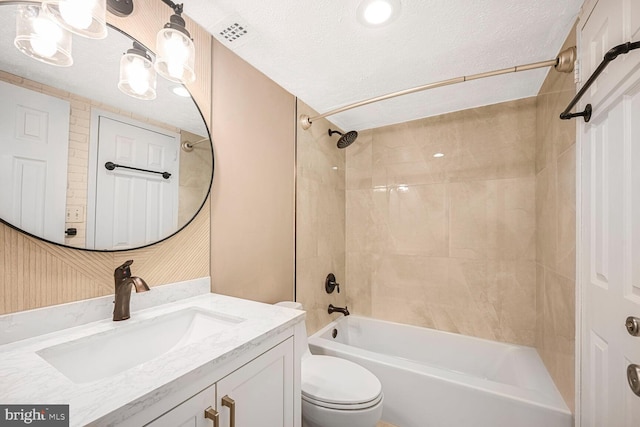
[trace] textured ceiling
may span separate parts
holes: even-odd
[[[320,113],[347,104],[391,92],[451,78],[552,59],[556,56],[572,26],[583,0],[401,0],[400,14],[391,24],[378,28],[365,27],[358,22],[355,14],[361,0],[290,0],[268,1],[242,0],[185,0],[184,12],[222,41],[219,31],[235,21],[246,28],[249,33],[232,43],[225,42],[234,52]],[[331,121],[344,129],[362,130],[439,114],[536,95],[548,71],[541,69],[479,80],[436,89],[374,104],[329,117]]]

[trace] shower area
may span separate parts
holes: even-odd
[[[312,334],[339,317],[327,313],[327,305],[346,306],[352,314],[535,348],[570,410],[574,409],[575,175],[575,122],[559,120],[558,116],[575,94],[573,75],[550,71],[537,96],[359,132],[358,139],[345,149],[336,148],[338,135],[330,136],[327,130],[336,127],[325,119],[316,120],[307,131],[298,124],[297,135],[296,246],[296,299],[307,309],[307,332]],[[323,279],[334,272],[342,293],[326,294]],[[299,100],[297,115],[318,115]],[[562,49],[576,45],[573,31]]]

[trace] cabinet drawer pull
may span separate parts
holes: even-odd
[[[214,409],[210,406],[204,410],[204,415],[206,419],[211,419],[213,422],[213,427],[219,427],[219,413]]]
[[[227,395],[225,395],[222,399],[222,405],[229,408],[230,410],[230,427],[235,427],[235,401]]]

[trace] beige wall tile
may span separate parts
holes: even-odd
[[[431,185],[407,186],[396,186],[373,190],[373,200],[378,223],[373,223],[383,228],[380,236],[383,240],[374,246],[388,253],[400,253],[412,255],[417,254],[435,256],[447,256],[449,235],[447,190],[445,184],[435,184]]]
[[[326,120],[317,120],[309,130],[304,130],[298,125],[298,137],[296,150],[298,177],[296,195],[296,300],[302,304],[307,313],[306,321],[307,333],[311,334],[330,322],[337,314],[329,315],[327,311],[329,303],[344,307],[347,303],[347,297],[349,282],[345,282],[346,277],[345,212],[348,207],[356,213],[355,218],[363,215],[363,220],[357,224],[367,223],[368,190],[348,190],[356,193],[361,198],[353,198],[349,206],[346,201],[345,176],[345,150],[341,150],[336,147],[337,136],[329,137],[326,129],[336,127]],[[324,286],[326,275],[333,272],[341,286],[341,293],[327,294]],[[298,100],[298,114],[317,115],[307,106]],[[367,283],[364,278],[355,284],[352,295],[362,295],[362,283]],[[368,313],[368,304],[365,300],[358,306],[364,313]],[[366,153],[364,153],[363,169],[366,176]],[[355,265],[355,271],[362,271]]]
[[[492,259],[534,259],[535,215],[535,200],[533,196],[535,183],[533,178],[514,179],[470,182],[450,184],[451,202],[450,227],[451,239],[450,244],[451,256],[457,258]]]
[[[543,344],[539,351],[558,388],[561,392],[568,406],[573,407],[574,393],[574,378],[575,324],[575,282],[565,278],[548,269],[544,271],[544,305],[543,334]]]
[[[557,229],[557,190],[556,171],[555,164],[551,164],[550,166],[543,169],[536,177],[536,190],[535,194],[536,210],[536,261],[546,267],[555,268],[557,253],[556,241]]]
[[[536,300],[535,304],[536,310],[536,327],[535,346],[540,353],[544,347],[544,311],[545,307],[544,303],[545,299],[544,286],[544,267],[540,264],[536,262]]]
[[[536,347],[569,408],[574,411],[575,292],[576,165],[575,158],[575,122],[558,120],[558,115],[568,104],[575,93],[574,75],[549,72],[538,96],[536,150],[536,321]],[[573,30],[562,48],[575,45],[575,34]]]
[[[373,159],[372,144],[373,133],[370,131],[360,132],[357,140],[357,144],[352,144],[346,152],[346,187],[348,190],[353,189],[370,189],[372,185],[372,163]]]
[[[557,223],[556,227],[557,233],[557,248],[556,270],[558,273],[570,279],[575,280],[576,240],[576,154],[575,144],[570,146],[567,150],[560,154],[557,160]]]
[[[351,313],[366,316],[372,316],[372,298],[371,285],[373,266],[373,257],[371,253],[354,251],[346,253],[346,279],[341,285],[341,291],[346,295],[346,302]]]
[[[375,317],[487,338],[532,345],[535,340],[535,187],[534,168],[536,99],[528,99],[429,118],[367,131],[367,141],[353,153],[347,151],[346,236],[348,304]],[[444,152],[445,158],[433,158],[435,152]]]

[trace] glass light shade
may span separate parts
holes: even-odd
[[[174,28],[163,28],[158,32],[156,46],[156,57],[155,68],[158,73],[168,80],[180,83],[190,83],[195,81],[195,48],[193,42],[188,35]]]
[[[74,33],[84,37],[96,39],[101,39],[107,37],[106,16],[106,0],[62,0],[48,1],[46,0],[42,2],[42,8],[61,26]]]
[[[72,40],[71,33],[60,27],[38,6],[34,5],[23,5],[18,7],[16,23],[16,36],[14,40],[14,45],[23,53],[30,57],[45,63],[57,66],[71,66],[73,63],[71,52],[72,48]]]
[[[126,94],[135,98],[146,100],[151,100],[156,98],[156,73],[150,59],[143,54],[137,53],[136,49],[132,49],[122,56],[120,63],[120,76],[118,86],[119,90]]]

